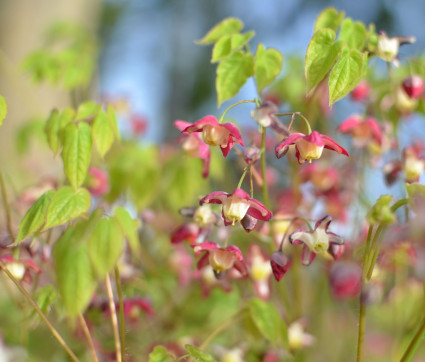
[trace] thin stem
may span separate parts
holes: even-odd
[[[45,315],[41,310],[37,304],[32,298],[27,291],[23,288],[19,282],[4,265],[0,261],[0,267],[6,274],[9,278],[17,287],[27,300],[32,306],[46,324],[49,329],[54,336],[66,351],[69,355],[73,361],[80,361],[76,356],[51,323]]]
[[[200,351],[201,350],[205,349],[208,345],[217,335],[230,326],[234,324],[241,318],[243,314],[238,314],[233,317],[229,319],[225,322],[219,326],[209,335],[199,347]]]
[[[266,172],[266,152],[265,148],[266,134],[266,128],[264,127],[260,127],[262,128],[261,133],[262,131],[261,146],[261,170],[263,182],[262,185],[262,192],[265,205],[268,210],[270,207],[269,197],[267,185]]]
[[[240,188],[242,184],[248,170],[249,166],[246,166],[244,169],[243,173],[238,183],[237,188]]]
[[[288,112],[286,113],[276,113],[273,115],[278,116],[292,116],[296,115],[302,118],[304,121],[308,131],[308,134],[311,134],[312,131],[311,126],[307,118],[299,112]],[[292,125],[293,119],[292,117],[291,121],[290,126]]]
[[[7,228],[10,236],[13,242],[15,239],[13,233],[12,223],[11,214],[8,201],[6,189],[3,176],[3,174],[0,170],[0,184],[2,197],[4,206],[6,213],[6,218]]]
[[[86,322],[82,314],[80,313],[78,317],[84,333],[87,339],[90,349],[92,353],[93,359],[96,362],[98,362],[98,360],[94,344],[89,330]]]
[[[400,360],[400,362],[406,362],[410,361],[413,357],[417,349],[422,342],[425,335],[425,317],[424,317],[415,335],[409,344],[405,352]]]
[[[363,294],[363,287],[364,279],[362,282],[362,286],[359,299],[360,301],[359,321],[358,334],[357,355],[357,362],[361,362],[363,359],[364,336],[365,332],[365,324],[366,308],[364,299]]]
[[[123,295],[122,290],[119,270],[117,266],[115,266],[114,270],[115,274],[115,278],[117,290],[119,301],[119,323],[120,337],[121,351],[121,355],[122,361],[125,361],[125,325],[124,312]]]
[[[243,100],[238,102],[237,102],[233,104],[226,108],[224,112],[222,113],[221,117],[220,117],[218,122],[221,123],[222,123],[227,112],[232,108],[240,104],[247,103],[256,103],[256,100]]]
[[[121,350],[120,339],[118,329],[118,323],[114,299],[109,274],[106,275],[106,280],[105,280],[107,291],[111,316],[111,321],[112,323],[114,336],[116,353],[116,358],[117,362],[121,362]]]
[[[253,198],[253,176],[252,167],[249,167],[249,171],[250,185],[250,197]]]

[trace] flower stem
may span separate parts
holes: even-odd
[[[117,362],[121,362],[121,347],[118,329],[118,323],[114,299],[109,274],[107,274],[105,280],[107,291],[111,316],[111,321],[112,323],[114,336],[116,353],[116,358]]]
[[[366,308],[364,299],[363,294],[363,290],[364,280],[362,280],[362,286],[359,299],[360,301],[359,321],[358,334],[357,355],[357,362],[361,362],[363,359],[364,336],[365,332],[365,324]]]
[[[15,239],[13,234],[12,221],[11,216],[7,194],[3,176],[2,172],[0,170],[0,184],[2,197],[5,210],[6,214],[6,218],[7,228],[10,236],[13,242]]]
[[[413,357],[417,349],[422,342],[425,335],[425,316],[422,320],[420,325],[416,333],[410,343],[405,352],[400,360],[400,362],[410,362]]]
[[[17,287],[27,300],[32,306],[46,324],[49,329],[54,336],[66,351],[73,361],[79,361],[79,360],[70,348],[57,331],[50,322],[46,316],[41,310],[37,304],[25,289],[19,282],[0,261],[0,267],[6,274],[9,278]]]
[[[117,266],[115,266],[114,270],[115,274],[115,278],[117,290],[119,301],[119,323],[120,337],[121,351],[121,355],[122,361],[125,361],[125,324],[124,313],[123,296],[119,270]]]
[[[267,183],[266,176],[266,151],[265,147],[266,135],[266,129],[265,127],[261,127],[262,136],[261,141],[261,169],[263,182],[262,185],[262,192],[265,205],[267,209],[270,209],[270,205],[269,198]]]
[[[82,327],[85,335],[87,339],[90,349],[92,353],[93,359],[94,362],[98,362],[98,360],[94,344],[91,336],[86,322],[82,314],[80,313],[78,317],[79,317],[79,320]]]
[[[224,330],[226,329],[233,324],[234,324],[241,318],[243,314],[237,314],[223,323],[218,326],[204,341],[199,347],[200,351],[201,350],[205,349],[212,340],[220,333]]]
[[[218,122],[221,123],[222,123],[227,112],[232,108],[240,104],[247,103],[256,103],[256,100],[243,100],[238,102],[237,102],[231,105],[225,109],[225,110],[220,117]]]
[[[250,167],[248,166],[247,165],[244,169],[243,173],[241,177],[237,186],[237,188],[240,188],[242,184],[247,172]]]
[[[299,112],[289,112],[285,113],[276,113],[273,115],[278,116],[292,116],[296,115],[303,119],[307,128],[308,134],[311,134],[312,131],[311,126],[307,118]],[[292,125],[293,119],[292,117],[291,124],[289,125]]]

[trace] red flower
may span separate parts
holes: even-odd
[[[415,98],[413,99],[419,98],[419,96],[423,93],[424,87],[424,83],[422,78],[418,75],[414,75],[407,77],[403,80],[402,85],[403,88],[406,93],[410,98]]]
[[[300,133],[295,133],[285,139],[276,146],[275,151],[277,158],[280,158],[284,156],[288,150],[290,145],[295,145],[297,159],[299,164],[303,164],[307,160],[311,162],[312,159],[319,159],[321,156],[324,148],[326,148],[348,156],[348,152],[328,136],[321,134],[314,130],[311,134],[307,135]]]
[[[202,198],[200,202],[201,205],[210,203],[223,205],[222,213],[225,225],[234,225],[236,221],[240,221],[246,231],[251,231],[255,226],[257,220],[269,221],[273,214],[260,202],[255,199],[249,197],[249,195],[243,190],[238,188],[231,194],[221,191],[217,191],[209,194]]]
[[[316,222],[314,231],[297,230],[288,237],[291,244],[295,245],[303,243],[304,245],[301,258],[304,265],[310,265],[317,254],[330,255],[336,260],[340,255],[340,248],[336,248],[332,247],[333,244],[342,245],[344,242],[343,238],[327,230],[332,220],[332,216],[328,215]]]
[[[349,134],[353,135],[353,141],[355,146],[360,147],[366,146],[372,139],[381,146],[382,140],[382,132],[380,127],[377,121],[372,117],[368,117],[365,119],[358,115],[353,115],[340,124],[338,131]]]
[[[182,133],[190,135],[195,132],[202,132],[202,138],[205,143],[212,146],[220,146],[223,155],[225,158],[235,143],[238,143],[245,146],[238,129],[233,123],[226,123],[220,124],[214,116],[208,115],[192,124],[189,124],[186,128],[182,130]]]
[[[198,244],[192,246],[197,257],[200,253],[205,252],[197,264],[197,268],[201,269],[208,264],[212,267],[217,278],[221,275],[222,272],[234,268],[240,272],[244,277],[248,272],[242,253],[239,248],[234,245],[231,245],[225,248],[220,248],[218,244],[208,241]]]
[[[332,294],[335,298],[340,299],[351,299],[356,297],[360,293],[361,287],[361,277],[362,271],[360,267],[355,263],[349,262],[336,262],[332,267],[330,271],[329,277],[329,281],[331,289]]]
[[[270,261],[274,277],[279,282],[290,267],[291,265],[291,261],[289,257],[281,251],[277,251],[272,253]]]
[[[359,102],[367,100],[370,94],[370,86],[368,82],[364,80],[362,80],[353,90],[350,94],[351,98],[355,101],[359,101]]]
[[[193,134],[183,134],[180,140],[182,144],[184,150],[192,157],[199,158],[202,160],[203,164],[202,177],[207,178],[209,173],[210,159],[211,157],[210,150],[207,144],[202,141],[202,137],[197,133]],[[184,121],[178,120],[174,122],[175,127],[182,131],[192,125]]]

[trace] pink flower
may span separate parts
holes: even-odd
[[[370,94],[370,86],[368,82],[364,80],[362,80],[353,90],[350,94],[352,100],[359,101],[359,102],[367,100]]]
[[[2,257],[1,256],[0,261],[9,271],[17,280],[21,280],[30,283],[32,282],[32,277],[30,273],[30,270],[34,271],[36,274],[40,274],[42,271],[36,263],[30,259],[25,259],[17,260],[11,255],[6,255]]]
[[[109,181],[107,172],[99,168],[94,167],[90,167],[88,171],[89,176],[88,179],[88,183],[87,187],[90,193],[94,196],[102,196],[106,194],[109,190]]]
[[[243,276],[247,275],[248,271],[242,253],[238,247],[234,245],[231,245],[225,248],[220,248],[218,244],[208,241],[206,241],[200,244],[192,245],[192,246],[197,257],[203,252],[205,253],[197,263],[197,268],[200,269],[209,264],[213,268],[215,276],[219,278],[222,272],[235,268]]]
[[[311,134],[307,135],[300,133],[295,133],[285,139],[276,146],[275,151],[277,158],[280,158],[284,156],[288,150],[290,145],[295,145],[297,159],[299,164],[303,164],[307,159],[310,163],[312,159],[319,159],[321,156],[324,148],[326,148],[348,156],[348,152],[333,140],[333,139],[326,135],[321,134],[314,130]]]
[[[358,115],[353,115],[340,124],[337,130],[342,133],[351,134],[353,137],[353,142],[355,146],[359,147],[363,147],[369,144],[370,141],[374,141],[380,146],[382,142],[382,132],[380,127],[377,121],[372,117],[368,117],[365,119]]]
[[[332,220],[332,216],[328,215],[316,222],[315,227],[313,231],[298,230],[294,232],[288,237],[291,244],[295,245],[303,243],[304,244],[301,257],[303,265],[310,265],[316,257],[316,254],[320,254],[324,256],[331,255],[334,259],[338,258],[340,254],[339,252],[340,248],[331,247],[335,244],[341,246],[344,242],[343,238],[327,230]]]
[[[190,134],[184,133],[180,139],[183,148],[189,156],[202,159],[203,164],[202,175],[204,178],[208,178],[210,163],[211,155],[209,147],[207,144],[203,142],[201,135],[197,133]],[[190,126],[192,125],[188,122],[178,120],[174,122],[175,127],[182,131],[182,132]]]
[[[226,123],[220,124],[214,116],[208,115],[192,124],[189,124],[186,128],[182,130],[182,133],[190,135],[195,132],[202,132],[202,138],[205,143],[212,146],[219,146],[225,158],[235,143],[238,143],[245,146],[238,129],[233,123]]]
[[[217,191],[209,194],[202,198],[200,202],[201,205],[210,203],[223,205],[222,214],[225,225],[234,225],[236,221],[240,221],[245,230],[249,232],[254,228],[257,220],[269,221],[273,214],[260,202],[255,199],[249,197],[248,193],[243,190],[238,188],[231,194],[221,191]]]

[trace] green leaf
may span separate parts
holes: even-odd
[[[89,256],[87,250],[87,243],[84,243],[87,223],[80,223],[74,228],[69,228],[55,245],[53,251],[53,257],[55,261],[57,281],[62,303],[70,317],[75,317],[85,310],[91,300],[96,285]]]
[[[169,353],[168,352],[165,347],[161,346],[156,346],[153,350],[149,355],[149,362],[171,362],[175,361],[175,359],[173,355]]]
[[[351,18],[347,18],[342,22],[341,30],[339,35],[339,39],[343,41],[347,44],[349,48],[354,48],[360,50],[364,47],[367,36],[367,30],[365,26],[362,22],[356,21],[358,22],[353,22]]]
[[[329,28],[335,31],[335,33],[337,29],[343,18],[345,13],[341,11],[341,12],[332,7],[327,7],[329,8],[324,9],[318,16],[315,22],[314,27],[314,32],[315,32],[320,29],[325,28]]]
[[[257,83],[258,93],[260,93],[266,86],[270,85],[279,74],[282,68],[283,58],[282,54],[278,50],[270,48],[265,51],[263,44],[258,44],[256,53],[255,58],[255,63],[254,68],[256,83]]]
[[[16,240],[14,244],[18,243],[27,237],[31,234],[40,230],[45,222],[47,210],[50,203],[55,192],[54,190],[50,190],[43,194],[30,208],[26,213],[21,222],[19,226],[18,233]]]
[[[7,104],[3,96],[0,95],[0,126],[2,125],[5,118],[7,114]]]
[[[215,44],[213,48],[212,57],[211,62],[214,63],[224,59],[228,56],[233,52],[239,49],[249,41],[255,34],[255,32],[251,31],[243,34],[236,33],[238,34],[226,35],[220,38]]]
[[[241,51],[237,51],[225,59],[218,65],[217,70],[216,87],[218,98],[218,107],[224,101],[229,99],[236,95],[242,86],[244,85],[248,78],[252,76],[254,72],[254,60],[252,54],[246,54]]]
[[[71,187],[67,186],[56,191],[56,192],[51,199],[47,209],[45,226],[44,224],[43,229],[44,230],[54,226],[59,225],[72,220],[84,214],[90,208],[90,195],[88,191],[84,189],[79,189],[75,190]]]
[[[101,111],[96,117],[94,122],[92,126],[92,134],[93,140],[100,155],[103,157],[110,148],[113,142],[114,138],[114,133],[108,116],[105,112]]]
[[[140,254],[140,243],[138,235],[137,230],[140,226],[140,221],[132,218],[127,210],[123,206],[119,206],[114,209],[115,217],[123,232],[134,254]]]
[[[215,359],[209,354],[205,352],[194,346],[187,344],[184,347],[189,353],[191,357],[195,357],[196,359],[196,361],[207,362],[216,362],[216,359]]]
[[[91,133],[89,125],[83,122],[79,122],[78,127],[73,123],[71,123],[66,126],[63,133],[63,149],[61,154],[64,166],[64,171],[70,182],[74,188],[78,188],[85,180],[90,163],[92,143]]]
[[[366,53],[362,54],[356,49],[352,49],[349,51],[345,51],[337,61],[329,76],[329,104],[330,106],[350,92],[358,83],[362,78],[365,59],[367,59]]]
[[[60,147],[59,132],[60,127],[61,123],[60,116],[58,110],[54,109],[51,113],[48,119],[44,128],[44,129],[50,149],[56,154]]]
[[[307,82],[307,89],[309,91],[319,83],[323,79],[334,64],[342,48],[343,43],[341,40],[334,43],[335,37],[335,32],[330,29],[319,29],[313,36],[307,49],[305,61],[305,74]]]
[[[86,120],[84,119],[95,117],[101,109],[102,106],[98,104],[93,101],[87,101],[87,102],[80,104],[77,111],[76,119],[77,121],[82,120]]]
[[[52,286],[54,285],[46,285],[46,286],[38,290],[35,294],[34,299],[36,300],[39,307],[43,312],[45,314],[47,314],[51,306],[56,299],[57,298],[57,294],[56,289]],[[34,309],[34,314],[36,314],[35,310]]]
[[[111,128],[115,136],[116,140],[120,140],[120,136],[117,124],[116,114],[114,109],[111,104],[107,106],[107,111],[108,119],[110,123]]]
[[[243,27],[243,23],[239,19],[235,18],[226,18],[215,26],[200,40],[196,43],[203,44],[216,43],[221,37],[227,35],[231,35],[239,32]]]
[[[231,40],[231,47],[232,51],[236,50],[240,48],[249,42],[249,41],[255,34],[255,32],[254,31],[250,31],[248,32],[240,34],[238,33],[232,35]]]
[[[215,43],[213,48],[211,62],[214,63],[219,61],[226,57],[231,53],[232,49],[232,40],[231,42],[232,37],[231,35],[227,35],[222,37]]]
[[[119,224],[112,217],[111,219],[103,218],[97,224],[91,235],[88,244],[88,252],[94,269],[99,278],[103,278],[115,265],[124,248],[124,238],[122,230]]]
[[[252,320],[256,326],[263,336],[273,343],[277,342],[278,337],[281,337],[281,330],[283,322],[281,317],[277,309],[269,303],[257,298],[253,298],[248,303],[248,309],[250,313]]]

